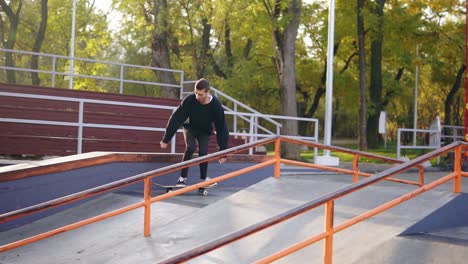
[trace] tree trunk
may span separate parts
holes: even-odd
[[[302,2],[299,0],[291,0],[288,10],[289,16],[291,17],[284,33],[284,42],[282,46],[281,53],[284,60],[280,78],[280,85],[281,115],[288,116],[297,117],[296,81],[295,74],[295,46],[301,14],[301,8]],[[282,154],[285,158],[292,159],[299,159],[299,146],[290,144],[285,144],[282,148]],[[298,121],[286,120],[283,123],[282,134],[293,136],[298,135]]]
[[[227,61],[227,65],[230,70],[234,65],[233,60],[233,55],[231,43],[231,30],[230,25],[227,19],[225,19],[225,35],[224,33],[225,41],[225,50]]]
[[[458,71],[455,81],[451,89],[447,95],[445,102],[445,109],[444,107],[445,113],[444,124],[447,125],[452,125],[452,111],[451,111],[454,104],[454,102],[455,96],[461,85],[463,75],[466,69],[466,65],[462,65]]]
[[[383,109],[382,102],[382,91],[383,87],[382,82],[382,55],[384,15],[384,10],[385,0],[376,0],[376,7],[371,9],[372,13],[375,15],[378,22],[375,30],[372,30],[371,43],[371,61],[370,84],[370,110],[367,125],[367,131],[368,147],[373,148],[378,147],[382,140],[382,138],[378,132],[378,125],[380,113]]]
[[[20,19],[19,20],[21,9],[22,9],[23,1],[19,1],[16,13],[14,13],[10,6],[6,2],[5,0],[0,0],[0,5],[8,17],[10,24],[8,36],[7,40],[2,43],[6,49],[12,49],[13,51],[16,42],[17,32]],[[15,67],[15,63],[14,58],[12,53],[8,52],[5,54],[6,66],[11,67]],[[7,81],[12,84],[16,83],[16,76],[14,70],[7,70]],[[8,3],[11,4],[11,2]]]
[[[317,88],[313,97],[311,105],[307,111],[307,106],[312,96],[308,91],[303,90],[298,85],[297,89],[304,97],[304,102],[299,105],[298,110],[298,115],[302,117],[311,118],[313,117],[319,106],[320,100],[326,91],[326,85],[327,63],[326,63],[327,59],[326,57],[323,64],[324,66],[320,81],[320,83]],[[334,57],[336,55],[340,46],[340,42],[334,44],[333,55]],[[348,66],[349,60],[340,72],[341,74],[345,71]],[[349,58],[356,56],[354,54]]]
[[[295,69],[295,47],[298,30],[301,14],[302,1],[298,0],[290,0],[287,9],[283,4],[283,0],[276,0],[272,8],[269,1],[263,0],[263,4],[265,7],[270,19],[272,30],[272,37],[274,45],[274,55],[272,60],[277,70],[277,76],[280,86],[280,93],[281,115],[295,117],[297,117],[297,109]],[[291,144],[283,144],[281,148],[281,154],[284,158],[291,159],[300,159],[299,146]],[[282,135],[294,136],[298,135],[298,121],[284,120],[282,123]],[[282,29],[279,25],[284,25],[284,32]]]
[[[203,32],[201,40],[201,44],[200,53],[198,58],[198,62],[196,66],[197,72],[196,70],[196,74],[197,78],[204,78],[209,59],[210,43],[210,35],[211,29],[212,27],[207,18],[203,18],[202,20],[203,28]]]
[[[364,21],[363,12],[365,0],[357,0],[357,25],[358,43],[359,65],[359,80],[360,88],[359,111],[359,124],[358,135],[359,149],[363,151],[367,150],[367,88],[366,77],[367,69],[366,65],[365,46],[365,38]]]
[[[48,0],[41,0],[41,20],[39,28],[33,48],[32,52],[40,52],[45,36],[47,26],[48,14]],[[40,80],[39,75],[36,71],[31,73],[32,80],[32,84],[35,85],[39,86],[40,84]],[[31,63],[31,69],[35,70],[39,70],[38,60],[38,56],[32,56]]]
[[[171,69],[169,46],[169,36],[170,32],[167,18],[169,12],[166,0],[154,0],[154,29],[152,41],[152,66],[160,68]],[[176,84],[175,78],[172,72],[156,70],[154,71],[159,82],[169,84]],[[161,86],[161,96],[167,98],[179,98],[179,89],[173,87]]]

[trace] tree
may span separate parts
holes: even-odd
[[[48,0],[41,0],[41,20],[39,24],[39,29],[36,36],[32,51],[35,52],[40,52],[41,50],[42,44],[45,38],[46,28],[47,28],[48,10]],[[40,85],[40,81],[38,72],[33,72],[32,74],[31,72],[32,78],[32,84],[35,85]],[[37,70],[39,70],[38,60],[38,56],[32,56],[31,63],[31,68]]]
[[[292,0],[288,2],[280,0],[276,0],[273,7],[267,0],[262,1],[270,18],[274,44],[274,52],[273,61],[277,71],[277,75],[280,85],[281,114],[287,116],[297,117],[296,85],[295,66],[295,49],[298,30],[301,14],[301,8],[302,2],[299,0]],[[298,125],[297,121],[286,120],[283,123],[282,133],[288,135],[298,135]],[[282,155],[288,158],[295,159],[299,158],[298,146],[287,144],[281,149]]]
[[[152,66],[162,68],[171,69],[171,65],[170,54],[168,44],[168,40],[170,36],[170,28],[168,24],[168,16],[169,12],[167,2],[166,0],[154,0],[154,29],[152,43],[152,49],[153,53],[152,60]],[[163,83],[176,83],[174,75],[170,72],[156,70],[157,79]],[[177,90],[172,87],[161,87],[161,96],[168,98],[179,98],[178,90]]]
[[[20,14],[23,4],[23,0],[15,1],[10,1],[8,5],[5,0],[0,0],[0,5],[8,18],[9,22],[10,22],[9,27],[9,31],[7,36],[4,35],[5,23],[3,13],[1,16],[2,40],[2,45],[7,49],[14,49],[17,37],[18,27],[20,20]],[[6,65],[9,67],[15,67],[15,62],[12,53],[6,53],[5,58],[6,56]],[[16,83],[15,72],[11,70],[7,70],[7,79],[9,83]],[[13,9],[16,5],[16,12],[13,11]]]
[[[307,117],[323,118],[325,86],[328,1],[324,0],[304,2],[281,0],[244,1],[228,0],[207,1],[197,0],[113,0],[113,8],[122,15],[105,14],[93,7],[96,0],[79,0],[77,9],[75,57],[171,68],[183,71],[184,80],[206,77],[218,89],[263,113]],[[334,98],[333,137],[359,138],[362,150],[364,138],[378,142],[378,117],[381,110],[387,111],[389,138],[395,134],[398,127],[408,127],[412,125],[414,98],[415,66],[419,65],[419,105],[428,107],[418,107],[418,126],[426,128],[437,113],[446,122],[460,125],[464,89],[454,89],[464,84],[457,73],[462,69],[465,50],[464,36],[465,6],[461,1],[425,0],[348,1],[336,0]],[[2,47],[7,48],[7,43],[16,50],[30,50],[68,56],[70,47],[71,5],[70,0],[47,0],[48,17],[45,24],[45,1],[20,0],[0,1],[0,34],[2,38]],[[120,67],[76,61],[74,69],[81,74],[120,77]],[[52,69],[52,60],[28,56],[10,56],[2,53],[5,64],[48,70]],[[123,78],[143,80],[154,83],[161,82],[174,83],[179,80],[177,74],[171,77],[161,76],[148,69],[125,69]],[[75,77],[74,84],[75,89],[118,92],[117,82]],[[124,92],[144,96],[161,96],[160,89],[151,84],[126,83]],[[29,73],[2,71],[1,81],[25,82],[30,80]],[[32,75],[33,83],[49,86],[52,80],[41,73]],[[297,134],[293,125],[285,125],[288,134],[308,135],[310,129],[299,125]],[[56,71],[67,72],[70,68],[67,59],[59,59],[55,63]],[[57,74],[55,86],[66,87],[68,82]],[[420,57],[415,55],[416,44],[420,47]],[[268,129],[275,129],[271,124],[261,123]],[[118,24],[116,28],[109,28],[107,23]],[[239,120],[239,128],[249,125]],[[178,92],[176,88],[164,87],[173,92]],[[369,134],[363,132],[365,123]],[[301,4],[300,8],[295,8],[294,3]],[[297,22],[299,30],[293,32]]]
[[[71,20],[72,15],[71,0],[43,0],[39,1],[25,0],[6,1],[2,0],[0,4],[0,34],[2,38],[2,47],[19,51],[31,51],[39,53],[50,53],[60,55],[69,55]],[[104,52],[111,41],[105,18],[94,6],[94,1],[77,1],[76,19],[76,43],[75,57],[91,59],[101,59],[106,58]],[[28,68],[40,71],[49,71],[54,69],[58,72],[69,72],[69,59],[61,58],[42,57],[34,55],[26,55],[18,53],[4,52],[5,60],[5,67]],[[49,75],[41,80],[40,77],[47,74],[37,72],[31,73],[8,70],[2,82],[51,86],[52,81]],[[77,62],[75,69],[80,72],[92,75],[106,75],[109,71],[108,67],[98,64],[91,65],[90,63]],[[100,84],[91,78],[77,78],[74,83],[76,88],[91,90],[104,90],[109,86],[99,87]],[[57,87],[65,87],[64,83],[69,83],[60,75],[56,75],[54,80]]]
[[[366,55],[365,46],[365,37],[364,18],[363,11],[364,13],[365,0],[357,0],[357,30],[359,61],[359,88],[360,92],[359,107],[359,118],[358,141],[360,150],[367,150],[367,79]]]
[[[466,69],[466,65],[464,63],[458,70],[453,84],[448,94],[447,95],[445,102],[445,113],[444,124],[448,125],[452,125],[453,124],[452,119],[453,119],[452,114],[452,109],[454,106],[455,96],[459,89],[461,85],[463,77],[463,73],[464,74]]]
[[[371,10],[377,21],[373,28],[371,28],[371,52],[370,65],[371,69],[370,76],[370,108],[367,125],[367,138],[369,147],[376,148],[381,141],[381,137],[378,132],[378,124],[381,110],[384,110],[382,104],[382,92],[383,88],[382,83],[382,50],[384,34],[384,10],[385,0],[376,0]]]

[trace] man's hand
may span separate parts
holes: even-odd
[[[160,141],[160,147],[163,149],[167,148],[168,145],[169,144],[162,141]]]
[[[223,157],[219,159],[219,163],[222,164],[226,162],[227,158],[225,157]]]

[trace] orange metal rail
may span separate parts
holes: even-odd
[[[236,241],[311,210],[323,205],[325,208],[324,221],[325,225],[324,232],[320,233],[280,251],[257,261],[256,263],[269,263],[295,252],[305,247],[321,240],[324,240],[324,247],[323,262],[327,264],[332,264],[333,238],[334,234],[384,211],[415,197],[420,194],[430,190],[450,180],[454,180],[454,193],[460,192],[462,176],[468,176],[468,173],[461,171],[461,157],[462,149],[466,148],[467,144],[463,142],[456,142],[421,156],[405,163],[397,165],[375,175],[355,183],[290,210],[243,229],[160,262],[161,264],[176,263],[184,262]],[[455,155],[454,168],[452,173],[426,185],[422,185],[417,189],[408,193],[335,226],[333,221],[334,217],[334,204],[337,199],[351,193],[359,190],[375,183],[389,178],[414,167],[421,167],[422,163],[432,159],[450,151],[454,151]],[[297,143],[310,144],[286,138],[282,138],[277,141],[284,141],[292,143]],[[424,173],[420,168],[420,183],[424,183]],[[293,164],[300,164],[282,159],[281,162],[287,162]],[[358,170],[354,167],[354,175],[358,175]],[[342,170],[334,170],[336,171],[347,172]],[[333,150],[334,148],[325,147]]]
[[[276,138],[268,138],[257,142],[235,147],[201,157],[140,174],[124,179],[100,186],[77,193],[18,210],[10,212],[0,215],[0,223],[9,221],[45,210],[97,195],[124,187],[139,182],[144,181],[144,200],[140,202],[103,214],[68,225],[21,240],[0,246],[0,252],[2,252],[25,245],[68,231],[124,213],[144,206],[144,235],[149,237],[150,223],[150,207],[151,203],[156,201],[151,201],[151,179],[155,177],[161,176],[187,167],[194,166],[207,161],[216,160],[229,154],[233,154],[247,150],[252,147],[264,145],[274,142]],[[206,186],[214,182],[218,182],[220,177],[218,178],[181,189],[173,193],[180,194],[188,192],[196,188]],[[270,165],[273,161],[267,161],[257,165],[249,171]],[[169,196],[165,196],[166,200],[174,195]]]
[[[198,248],[175,257],[161,263],[178,263],[195,257],[278,223],[310,210],[323,204],[326,205],[326,231],[310,239],[276,254],[259,263],[270,262],[271,258],[275,259],[322,239],[326,239],[325,256],[326,263],[331,263],[331,250],[333,238],[333,233],[338,232],[350,225],[354,224],[374,215],[381,210],[385,210],[412,197],[404,198],[382,208],[372,210],[360,218],[356,218],[353,222],[346,222],[339,226],[333,228],[334,200],[340,197],[381,180],[389,180],[422,186],[424,181],[424,175],[423,168],[420,164],[425,161],[452,150],[456,152],[456,164],[460,164],[461,149],[464,145],[460,141],[420,157],[412,161],[401,164],[373,176],[359,171],[358,164],[359,157],[364,157],[394,163],[401,163],[401,161],[377,155],[352,150],[284,137],[277,136],[211,154],[137,175],[71,195],[63,197],[19,210],[0,215],[0,223],[12,220],[58,206],[124,187],[144,180],[144,197],[143,201],[106,213],[59,228],[31,237],[0,246],[0,252],[2,252],[25,245],[102,220],[142,207],[144,208],[144,236],[150,236],[150,226],[151,204],[217,182],[223,181],[268,166],[274,166],[274,177],[280,177],[280,164],[283,163],[311,167],[353,175],[353,184],[341,190],[310,202],[280,215],[275,216],[267,220]],[[151,197],[151,179],[160,176],[205,162],[218,159],[222,157],[244,151],[254,147],[265,145],[273,143],[275,147],[275,154],[273,158],[249,167],[223,175],[205,182],[193,185],[168,193],[157,196]],[[353,170],[347,170],[282,159],[280,155],[280,147],[282,142],[305,145],[311,147],[347,153],[354,155]],[[417,166],[420,171],[420,178],[418,183],[395,179],[390,177],[406,170]],[[454,189],[460,191],[460,181],[462,175],[467,176],[459,167],[454,169],[454,173],[444,178],[444,182],[454,178]],[[417,189],[425,191],[429,190],[434,183]],[[369,178],[357,182],[358,176],[365,176]]]

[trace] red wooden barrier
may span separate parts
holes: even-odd
[[[78,127],[72,126],[37,124],[29,124],[9,122],[0,122],[0,154],[7,155],[29,154],[34,155],[51,155],[62,156],[76,154],[77,150]],[[101,151],[146,152],[170,152],[170,148],[164,150],[159,147],[159,142],[164,132],[121,129],[84,127],[83,131],[82,152]],[[79,102],[75,102],[28,98],[0,96],[0,118],[9,118],[69,122],[78,123]],[[86,103],[83,123],[164,128],[172,110]],[[91,99],[170,106],[178,106],[180,100],[94,92],[55,88],[49,88],[20,85],[0,84],[0,91],[29,94]],[[183,136],[179,133],[176,137],[176,152],[183,152],[184,146]],[[215,136],[210,139],[209,152],[217,151]],[[244,141],[231,137],[231,146],[240,145]]]

